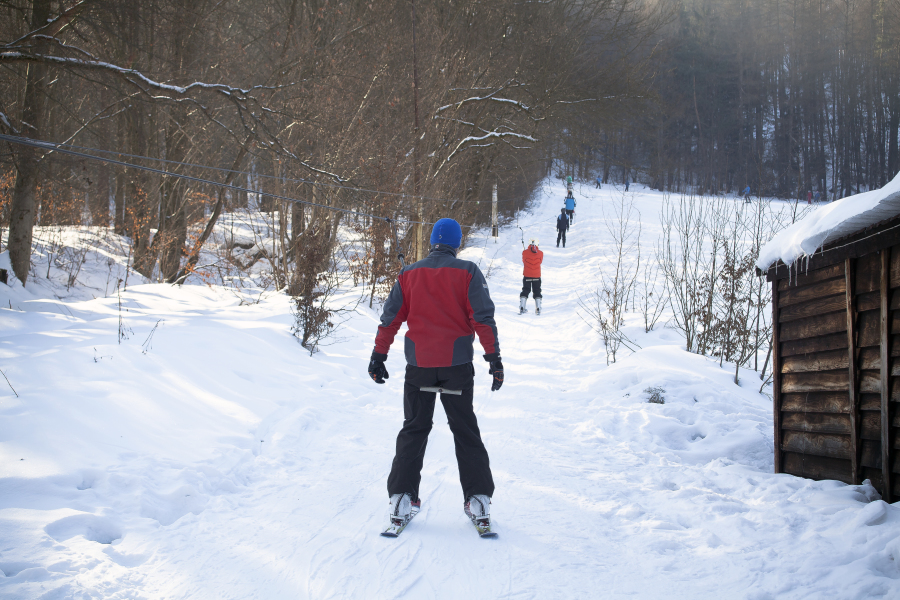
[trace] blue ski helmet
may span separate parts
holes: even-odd
[[[441,218],[434,224],[430,239],[430,243],[432,246],[436,244],[444,244],[456,248],[460,247],[462,234],[460,225],[455,220],[448,218]]]

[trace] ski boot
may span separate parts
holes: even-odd
[[[520,299],[519,314],[523,314],[527,312],[526,305],[527,298],[523,297],[520,296]]]
[[[466,514],[471,520],[482,537],[492,537],[496,535],[492,530],[490,514],[490,497],[481,494],[469,496],[464,505],[464,510]]]
[[[535,298],[535,302],[536,306],[535,312],[536,316],[541,314],[542,304],[542,298]]]
[[[408,493],[401,494],[393,494],[390,499],[390,506],[389,521],[382,535],[389,537],[395,537],[399,535],[421,508],[421,500],[412,500],[412,495]]]

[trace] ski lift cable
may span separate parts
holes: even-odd
[[[243,174],[265,179],[278,179],[288,182],[308,184],[319,187],[341,189],[374,194],[425,200],[433,202],[449,202],[480,203],[480,200],[452,200],[444,198],[437,198],[399,192],[389,192],[336,184],[332,184],[297,178],[281,177],[274,175],[268,175],[244,171],[184,162],[167,159],[125,153],[113,150],[108,150],[71,144],[46,142],[35,140],[31,140],[43,145],[51,146],[54,150],[62,152],[61,148],[67,148],[105,154],[110,154],[128,158],[216,171],[221,172]],[[497,202],[510,202],[515,198],[507,198]],[[17,136],[3,136],[8,141],[13,141],[8,139]],[[20,140],[30,140],[30,138],[19,137]],[[253,193],[263,193],[254,191]],[[91,157],[96,159],[100,157]]]
[[[58,144],[14,136],[0,134],[0,140],[27,146],[44,149],[51,149],[62,154],[71,155],[140,170],[224,188],[273,198],[294,203],[321,208],[337,212],[380,220],[389,223],[401,222],[409,224],[434,225],[434,222],[423,222],[404,219],[393,219],[353,210],[330,206],[318,203],[266,192],[214,181],[202,178],[122,161],[116,159],[100,157],[64,148]],[[472,229],[476,226],[460,226]]]

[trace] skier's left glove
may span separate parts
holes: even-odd
[[[490,363],[489,374],[493,376],[493,380],[491,388],[491,391],[496,391],[500,389],[504,381],[504,369],[499,354],[495,352],[495,353],[484,355],[484,360]]]
[[[386,354],[383,354],[373,351],[370,360],[368,368],[368,374],[376,383],[381,384],[385,382],[384,380],[389,378],[389,375],[384,363],[388,358]]]

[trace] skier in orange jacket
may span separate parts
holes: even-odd
[[[520,296],[520,314],[526,313],[526,303],[529,293],[533,293],[536,306],[535,312],[538,316],[541,312],[542,295],[541,292],[541,265],[543,257],[543,253],[538,246],[538,240],[531,238],[528,248],[523,250],[522,257],[524,266],[523,275],[523,286]]]

